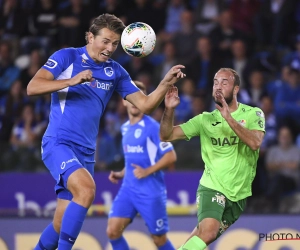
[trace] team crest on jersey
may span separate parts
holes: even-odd
[[[46,63],[43,65],[45,66],[52,69],[53,67],[54,69],[57,65],[57,62],[51,59],[48,59]]]
[[[112,68],[113,67],[105,67],[104,70],[105,74],[110,77],[114,74],[114,72]]]
[[[141,136],[142,130],[140,129],[136,129],[134,134],[135,138],[139,138]]]

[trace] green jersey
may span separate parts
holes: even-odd
[[[252,195],[251,185],[256,173],[256,169],[259,150],[254,151],[240,140],[217,109],[210,113],[206,112],[196,116],[185,123],[180,125],[188,140],[195,136],[200,136],[200,141],[203,160],[205,164],[205,169],[200,181],[201,185],[221,192],[225,194],[227,198],[234,202],[245,198]],[[264,114],[259,108],[253,107],[239,103],[238,109],[230,115],[241,125],[250,130],[257,130],[264,131],[265,123]]]

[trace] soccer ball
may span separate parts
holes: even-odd
[[[124,30],[121,36],[121,45],[124,50],[128,55],[141,58],[146,56],[150,54],[154,49],[156,41],[156,35],[153,29],[148,24],[140,22],[136,22],[127,26]]]

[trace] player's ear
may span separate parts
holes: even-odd
[[[235,85],[237,86],[234,86],[234,95],[238,95],[237,94],[239,91],[239,86]]]
[[[90,32],[88,32],[88,42],[91,43],[92,43],[93,39],[94,39],[94,35]]]

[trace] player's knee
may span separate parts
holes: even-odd
[[[167,239],[167,238],[166,234],[162,235],[152,235],[152,238],[154,243],[157,247],[162,246],[166,243]]]
[[[78,190],[75,195],[73,193],[73,195],[75,199],[80,201],[81,204],[87,207],[89,207],[92,203],[94,201],[95,195],[95,190],[96,192],[95,186],[91,185],[82,185]]]
[[[113,226],[108,226],[106,230],[107,237],[111,240],[120,238],[122,234],[122,230],[117,228]]]
[[[208,230],[203,232],[202,232],[198,235],[207,245],[211,243],[217,238],[218,232],[219,231],[212,230]]]

